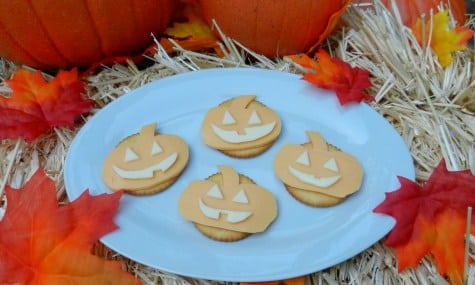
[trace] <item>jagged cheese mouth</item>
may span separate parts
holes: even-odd
[[[202,213],[207,217],[213,219],[218,220],[220,216],[220,214],[226,214],[227,218],[226,220],[230,223],[237,223],[245,220],[250,216],[252,215],[252,212],[246,211],[234,211],[222,209],[213,208],[208,206],[203,202],[201,198],[200,198],[198,202],[199,202],[199,207]]]
[[[156,164],[141,170],[125,170],[116,166],[117,165],[112,165],[112,169],[116,172],[116,174],[122,178],[129,179],[145,179],[154,177],[154,172],[160,170],[164,172],[168,169],[174,164],[177,159],[178,154],[175,152],[167,157],[167,158]]]
[[[300,171],[296,169],[291,166],[288,166],[288,171],[299,180],[305,183],[310,184],[317,187],[323,188],[327,188],[331,186],[337,182],[340,178],[340,176],[339,175],[319,178],[311,174]]]
[[[273,122],[260,126],[244,128],[244,134],[239,134],[234,130],[225,130],[219,127],[214,124],[211,124],[214,133],[224,141],[231,143],[239,143],[253,141],[261,138],[271,133],[277,123],[274,120]]]

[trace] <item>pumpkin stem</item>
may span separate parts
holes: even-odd
[[[150,124],[145,126],[141,129],[140,134],[140,139],[143,143],[150,142],[155,135],[155,131],[156,129],[157,123],[152,123]]]
[[[245,109],[251,102],[255,100],[256,96],[257,95],[241,95],[243,96],[239,96],[234,99],[233,98],[232,104],[233,108],[241,109]]]
[[[313,148],[315,149],[328,150],[328,146],[324,138],[317,132],[307,131],[307,135],[309,138]]]
[[[226,166],[220,165],[222,166],[218,166],[218,168],[222,175],[223,179],[223,186],[225,185],[229,185],[229,186],[233,185],[238,185],[239,183],[239,176],[237,172],[231,167],[230,166]]]

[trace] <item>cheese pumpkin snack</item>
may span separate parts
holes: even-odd
[[[353,156],[340,150],[336,147],[332,145],[328,145],[319,133],[308,131],[307,134],[311,141],[301,145],[295,144],[288,144],[283,146],[276,155],[274,162],[274,169],[277,176],[284,184],[288,192],[295,198],[303,203],[313,206],[331,206],[340,203],[349,195],[359,190],[362,183],[363,175],[363,170],[358,160]]]
[[[160,192],[164,190],[175,182],[187,165],[189,157],[189,150],[187,145],[184,140],[175,135],[166,134],[159,134],[155,131],[157,123],[153,123],[143,127],[140,132],[127,137],[118,144],[109,154],[104,161],[102,171],[102,177],[107,186],[114,191],[123,190],[127,193],[135,195],[146,195]]]
[[[277,203],[273,193],[257,185],[247,176],[237,173],[231,166],[219,166],[220,172],[212,175],[204,180],[198,180],[192,181],[189,185],[181,194],[179,198],[178,207],[181,214],[185,219],[192,221],[196,228],[204,235],[214,240],[227,242],[240,240],[252,234],[265,231],[267,228],[277,216]]]
[[[202,124],[202,129],[201,133],[203,141],[209,146],[220,151],[228,156],[242,158],[254,157],[262,153],[270,147],[279,136],[281,131],[281,122],[279,116],[272,110],[257,100],[255,95],[242,95],[223,102],[219,105],[209,110],[206,115]]]

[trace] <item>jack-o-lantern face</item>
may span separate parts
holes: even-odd
[[[358,190],[362,184],[363,171],[357,159],[347,153],[335,149],[330,151],[326,142],[317,132],[307,132],[311,142],[303,145],[290,144],[286,145],[280,150],[276,156],[274,164],[275,170],[277,175],[285,184],[299,189],[321,193],[335,197],[342,198]]]
[[[239,145],[239,148],[254,147],[269,144],[275,140],[280,133],[281,127],[280,119],[275,112],[255,100],[255,95],[240,96],[227,101],[212,109],[207,113],[202,126],[202,135],[205,143],[214,148],[223,150],[234,149]]]
[[[186,144],[180,137],[173,135],[164,135],[155,133],[156,124],[151,124],[142,128],[140,133],[129,136],[118,144],[111,152],[106,159],[103,165],[103,178],[106,183],[111,189],[116,190],[122,189],[133,194],[146,194],[144,192],[157,192],[172,182],[184,169],[188,161],[189,152]],[[154,191],[154,188],[159,190]]]
[[[179,199],[179,209],[182,215],[187,219],[196,223],[209,226],[230,230],[248,233],[254,233],[264,231],[271,222],[275,219],[277,212],[277,207],[276,200],[271,192],[255,184],[249,179],[247,183],[243,183],[240,176],[233,168],[226,166],[220,166],[220,174],[216,174],[209,179],[193,181],[182,193]],[[220,183],[214,182],[218,175]]]

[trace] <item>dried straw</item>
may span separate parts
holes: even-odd
[[[416,178],[419,183],[424,183],[441,159],[445,159],[448,168],[452,170],[470,169],[475,174],[475,95],[474,53],[472,49],[454,54],[454,63],[445,69],[441,67],[431,50],[419,46],[410,30],[404,26],[396,11],[393,15],[377,1],[374,6],[364,10],[351,6],[343,16],[345,25],[328,38],[324,47],[334,55],[353,65],[370,70],[373,87],[368,91],[377,99],[370,105],[392,124],[408,145],[416,167]],[[171,56],[157,43],[157,53],[148,59],[153,63],[145,69],[140,69],[133,63],[108,67],[87,78],[88,82],[87,96],[95,100],[98,106],[88,117],[84,117],[84,122],[102,107],[137,87],[162,78],[189,71],[217,67],[256,67],[302,74],[302,69],[284,58],[272,60],[255,53],[233,40],[223,35],[222,48],[224,58],[212,53],[187,51],[175,43],[175,53]],[[325,284],[449,284],[438,272],[434,262],[430,256],[423,259],[418,267],[398,273],[396,259],[392,250],[379,242],[353,258],[327,269],[307,275],[308,284],[316,285]],[[5,140],[0,142],[0,218],[4,212],[6,205],[3,189],[5,184],[20,187],[40,165],[57,184],[58,198],[63,203],[67,203],[62,176],[64,158],[76,131],[63,128],[56,128],[30,144],[20,141]],[[97,255],[122,262],[124,269],[135,275],[146,284],[180,285],[185,284],[215,284],[216,282],[179,276],[144,266],[117,254],[98,242],[93,250]],[[8,95],[11,91],[4,82],[19,67],[5,60],[0,59],[0,93]],[[475,268],[470,264],[466,276],[467,284],[475,284]],[[470,235],[468,253],[472,259],[475,246],[475,238]]]

